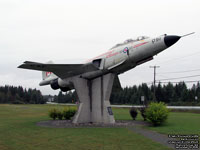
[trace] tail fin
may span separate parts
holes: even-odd
[[[52,75],[54,74],[52,72],[48,72],[42,71],[42,79],[44,80]],[[53,61],[49,61],[45,64],[53,64]]]

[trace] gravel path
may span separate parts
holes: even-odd
[[[114,124],[110,124],[94,123],[85,123],[77,124],[73,124],[71,120],[51,120],[47,121],[42,121],[37,123],[38,126],[50,127],[55,128],[76,128],[85,127],[89,128],[96,127],[134,127],[136,125],[136,121],[116,121],[116,123]],[[137,124],[140,124],[143,125],[147,123],[141,121],[139,122],[138,120]]]
[[[143,128],[145,126],[149,126],[149,124],[145,123],[147,124],[140,124],[140,122],[135,122],[136,125],[134,126],[129,127],[130,130],[134,132],[142,135],[152,140],[168,147],[174,149],[179,150],[196,150],[200,150],[199,146],[198,144],[198,148],[194,148],[192,149],[192,148],[190,149],[189,146],[185,145],[181,145],[181,147],[184,147],[185,146],[185,148],[182,148],[178,147],[177,149],[175,148],[175,144],[169,144],[169,141],[176,141],[181,142],[180,138],[169,138],[168,135],[158,133],[158,132],[153,131]],[[187,142],[191,140],[186,140],[185,142]],[[193,145],[195,147],[192,143],[191,145]],[[184,143],[184,139],[183,141]]]
[[[154,131],[148,130],[138,126],[142,126],[141,125],[137,125],[133,127],[129,127],[130,130],[134,132],[142,135],[152,140],[157,142],[170,148],[176,149],[174,147],[174,145],[170,144],[168,144],[169,139],[170,140],[167,135],[161,134]]]

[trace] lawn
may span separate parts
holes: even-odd
[[[167,121],[163,126],[157,127],[149,127],[147,128],[161,133],[168,134],[196,134],[200,135],[200,114],[194,113],[185,113],[187,112],[182,113],[178,112],[174,112],[169,114],[169,117]]]
[[[49,120],[48,115],[48,110],[51,108],[56,107],[60,108],[65,106],[39,105],[0,105],[0,150],[42,150],[46,149],[51,150],[59,149],[60,150],[74,150],[78,149],[85,150],[108,150],[112,149],[117,150],[130,150],[134,149],[139,150],[151,149],[158,150],[169,149],[161,145],[131,131],[127,128],[54,128],[42,127],[36,126],[36,122],[44,120]],[[156,128],[152,127],[148,127],[149,129],[164,133],[180,133],[178,134],[187,133],[191,133],[200,134],[199,126],[200,124],[200,114],[184,113],[170,113],[169,119],[167,123],[162,127]],[[121,120],[131,120],[131,117],[129,115],[128,109],[120,108],[114,108],[113,110],[116,119]],[[141,115],[137,119],[142,120]]]
[[[180,112],[170,112],[169,115],[168,119],[164,124],[164,125],[156,127],[151,126],[149,127],[145,127],[145,128],[156,131],[160,133],[169,134],[199,134],[200,136],[200,113],[196,113]],[[131,120],[131,116],[129,114],[129,109],[125,108],[113,108],[113,111],[117,120]],[[136,119],[137,120],[143,120],[142,116],[139,113]]]

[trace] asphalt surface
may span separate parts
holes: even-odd
[[[184,109],[195,110],[200,110],[200,106],[167,106],[167,108],[172,109],[181,109],[179,110],[183,109],[184,111]],[[111,105],[111,107],[122,108],[132,108],[130,107],[140,108],[144,106],[142,105]],[[47,102],[47,104],[53,104],[57,105],[55,104],[64,105],[75,106],[78,104],[65,103],[61,103]]]

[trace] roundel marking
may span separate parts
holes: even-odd
[[[128,49],[128,47],[126,47],[123,49],[123,53],[127,53]]]

